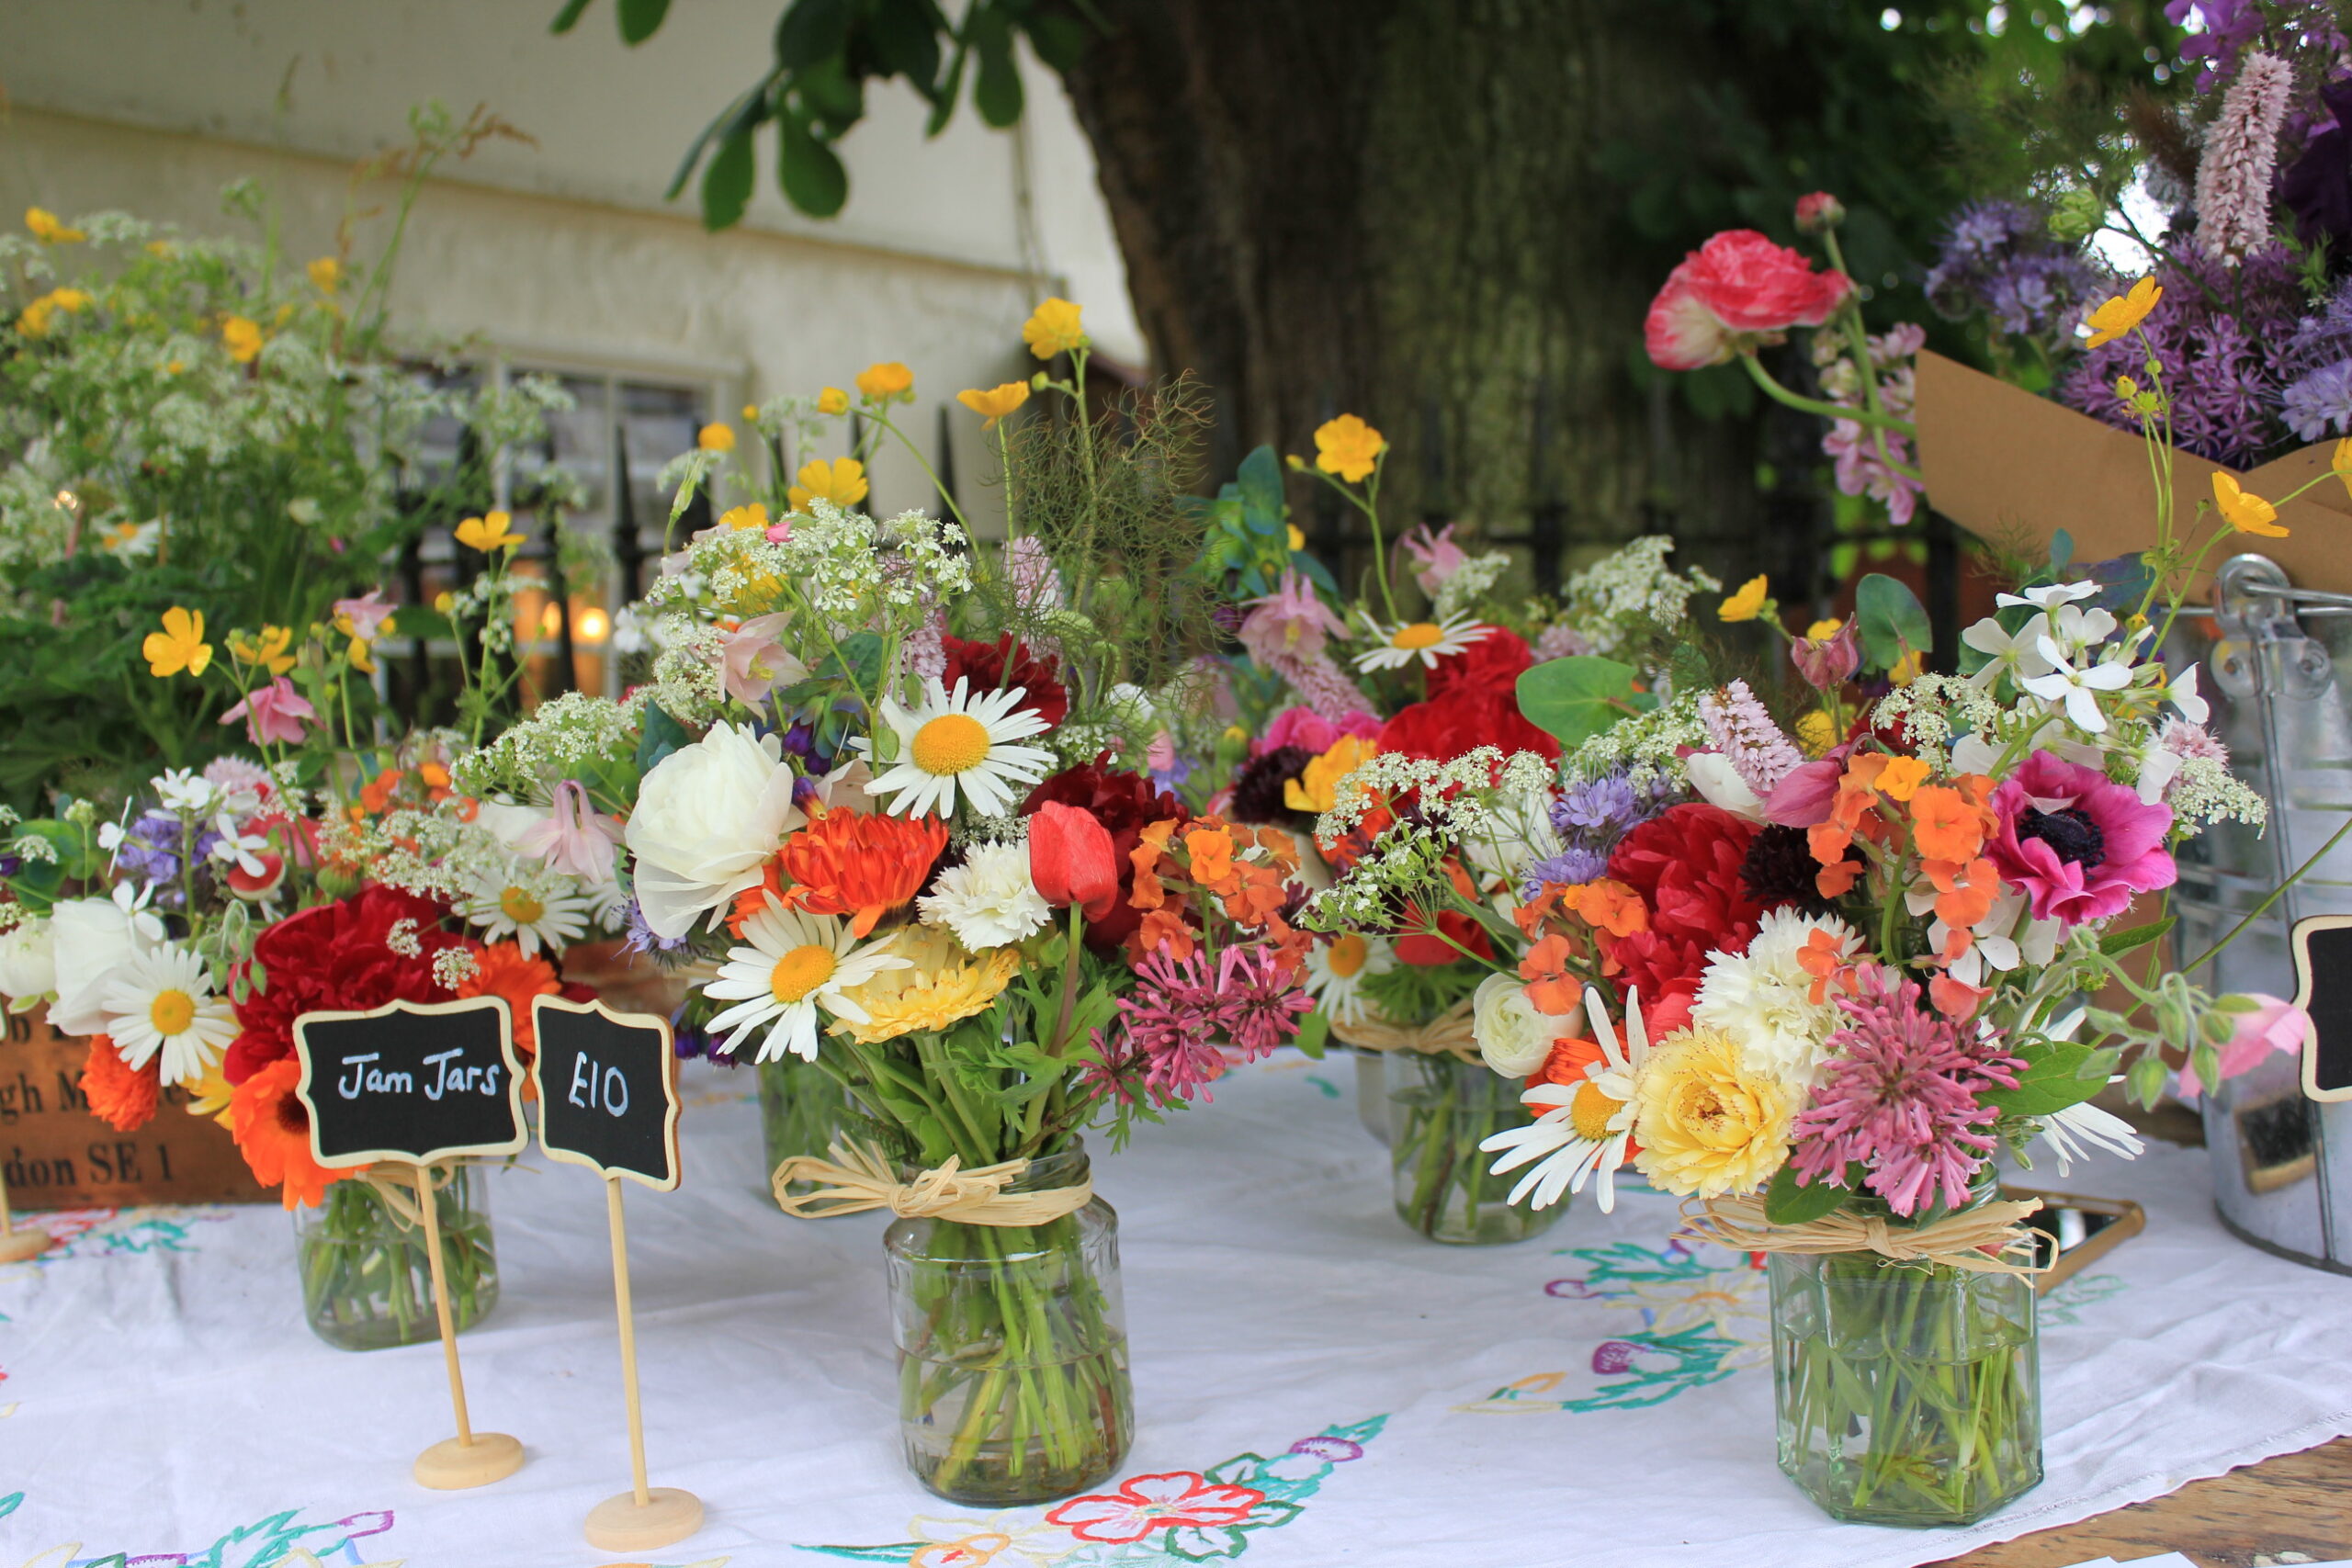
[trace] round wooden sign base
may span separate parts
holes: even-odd
[[[682,1540],[698,1531],[703,1522],[703,1506],[695,1495],[676,1488],[649,1488],[649,1503],[641,1507],[636,1504],[634,1493],[624,1493],[597,1505],[587,1517],[583,1533],[588,1544],[607,1551],[632,1551],[660,1548]]]
[[[413,1468],[414,1478],[421,1485],[436,1490],[460,1490],[494,1483],[514,1472],[524,1462],[524,1450],[517,1439],[503,1433],[477,1432],[469,1446],[454,1438],[436,1443],[420,1454]]]
[[[29,1226],[19,1226],[6,1233],[0,1233],[0,1263],[28,1260],[48,1250],[53,1244],[53,1238],[44,1230]]]

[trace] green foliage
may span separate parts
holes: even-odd
[[[1856,617],[1863,647],[1871,668],[1889,670],[1912,651],[1925,654],[1932,649],[1932,626],[1924,608],[1907,585],[1883,574],[1871,573],[1862,578],[1856,593]]]
[[[2015,1089],[1980,1090],[1979,1101],[1997,1108],[2007,1116],[2044,1117],[2094,1098],[2107,1083],[2103,1058],[2088,1045],[2060,1041],[2040,1049],[2028,1047],[2021,1053],[2029,1062]]]
[[[1336,597],[1338,586],[1324,565],[1307,553],[1292,550],[1289,544],[1289,509],[1284,499],[1282,468],[1273,446],[1261,445],[1243,459],[1234,479],[1222,484],[1215,500],[1185,498],[1184,507],[1200,514],[1207,530],[1201,557],[1202,570],[1213,581],[1228,584],[1234,597],[1256,597],[1273,592],[1284,569],[1295,570]]]
[[[775,27],[771,63],[701,131],[683,159],[667,194],[674,199],[701,165],[700,198],[707,229],[724,230],[741,220],[756,180],[754,134],[766,123],[776,125],[779,188],[797,209],[813,217],[835,216],[849,197],[847,173],[834,147],[865,116],[866,83],[902,77],[930,107],[926,135],[944,129],[969,77],[971,102],[987,125],[1002,129],[1018,121],[1025,106],[1014,45],[1024,39],[1041,60],[1058,72],[1074,67],[1099,25],[1090,0],[974,0],[952,21],[937,0],[789,0]],[[623,43],[635,46],[659,30],[670,0],[616,0],[616,18]],[[550,26],[559,35],[573,29],[591,0],[567,0]]]
[[[1392,1022],[1410,1026],[1429,1022],[1473,993],[1485,976],[1493,972],[1486,964],[1465,958],[1441,966],[1400,963],[1384,973],[1365,976],[1362,984],[1362,993],[1377,1014]]]
[[[1595,655],[1577,655],[1546,661],[1523,671],[1517,680],[1518,705],[1527,720],[1558,739],[1569,750],[1612,727],[1618,719],[1635,710],[1635,671],[1632,666]]]
[[[1765,1195],[1765,1216],[1774,1225],[1798,1225],[1828,1216],[1856,1194],[1864,1172],[1859,1163],[1850,1163],[1840,1184],[1823,1180],[1800,1185],[1792,1168],[1784,1163],[1775,1171]]]

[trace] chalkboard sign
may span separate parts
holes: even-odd
[[[2334,915],[2307,918],[2295,923],[2290,942],[2300,987],[2294,1000],[2312,1017],[2313,1029],[2303,1054],[2303,1085],[2307,1097],[2318,1100],[2352,1100],[2352,916]]]
[[[312,1155],[320,1165],[337,1169],[390,1160],[424,1165],[459,1156],[512,1154],[525,1145],[520,1073],[513,1047],[508,1004],[495,996],[436,1004],[396,1001],[366,1012],[315,1011],[297,1018],[293,1032],[302,1070],[296,1092],[311,1113]]]
[[[533,998],[541,1145],[552,1159],[588,1166],[605,1176],[626,1176],[657,1190],[674,1190],[680,1180],[676,1127],[680,1111],[669,1022],[655,1015],[614,1013],[601,1002],[575,1003],[542,995]]]

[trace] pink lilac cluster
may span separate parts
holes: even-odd
[[[2265,51],[2249,55],[2224,94],[2218,117],[2209,129],[2197,173],[2195,200],[2199,217],[2198,240],[2208,254],[2233,265],[2236,256],[2268,243],[2271,232],[2270,209],[2279,133],[2293,84],[2292,72],[2285,62]]]
[[[1264,1056],[1297,1033],[1300,1016],[1314,1005],[1282,956],[1271,948],[1256,944],[1229,946],[1213,958],[1204,948],[1178,960],[1163,950],[1148,955],[1136,966],[1138,982],[1132,994],[1119,1000],[1114,1040],[1107,1043],[1098,1030],[1090,1077],[1103,1092],[1132,1099],[1131,1083],[1139,1077],[1148,1093],[1163,1102],[1193,1097],[1222,1074],[1227,1062],[1221,1043],[1250,1061]]]
[[[1758,797],[1769,797],[1781,782],[1804,761],[1803,754],[1776,724],[1744,680],[1735,679],[1719,693],[1702,693],[1698,701],[1700,716],[1716,747]]]
[[[1925,487],[1917,477],[1899,470],[1914,467],[1908,438],[1850,420],[1835,420],[1823,440],[1823,452],[1833,458],[1835,479],[1840,492],[1851,496],[1866,495],[1886,506],[1891,523],[1901,527],[1913,517]],[[1866,373],[1877,378],[1881,409],[1894,419],[1910,420],[1915,400],[1914,359],[1925,342],[1925,330],[1915,323],[1900,323],[1887,333],[1867,338],[1871,363]],[[1847,408],[1865,407],[1865,395],[1858,375],[1848,362],[1843,376],[1831,368],[1823,379],[1829,401]],[[1839,344],[1826,333],[1814,338],[1815,359],[1826,367],[1840,365]]]
[[[2000,1113],[1979,1100],[1983,1090],[2015,1088],[2024,1063],[2007,1054],[2001,1035],[1924,1009],[1920,986],[1905,978],[1889,985],[1883,972],[1871,965],[1859,975],[1856,993],[1837,998],[1847,1021],[1827,1042],[1829,1055],[1809,1104],[1793,1123],[1791,1169],[1800,1184],[1844,1183],[1850,1166],[1863,1168],[1862,1185],[1905,1218],[1935,1201],[1955,1208],[1968,1201],[1971,1182],[1997,1146],[1988,1129]]]

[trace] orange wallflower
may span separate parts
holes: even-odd
[[[477,953],[475,972],[460,983],[456,994],[462,998],[497,995],[507,1001],[512,1017],[514,1043],[519,1055],[527,1061],[537,1052],[531,1006],[533,997],[560,995],[562,987],[555,966],[543,957],[525,954],[517,942],[492,943]]]
[[[1929,776],[1929,768],[1922,759],[1911,756],[1897,756],[1889,759],[1879,773],[1876,785],[1880,792],[1889,798],[1898,802],[1908,802]]]
[[[1914,841],[1924,858],[1963,863],[1975,858],[1995,821],[1989,809],[1971,800],[1962,789],[1947,786],[1928,786],[1919,789],[1911,803]]]
[[[102,1033],[92,1037],[80,1086],[92,1111],[119,1132],[133,1132],[154,1116],[159,1102],[160,1077],[157,1071],[133,1069],[124,1063],[108,1035]]]
[[[1194,882],[1204,887],[1224,891],[1220,885],[1226,883],[1234,874],[1233,855],[1234,844],[1229,835],[1219,828],[1195,828],[1183,834],[1183,841],[1190,859],[1190,874]]]
[[[1530,1004],[1542,1012],[1558,1017],[1574,1013],[1581,1004],[1581,984],[1566,971],[1575,951],[1566,937],[1554,931],[1532,943],[1522,955],[1517,973],[1527,983],[1526,991]]]
[[[1989,859],[1979,857],[1962,863],[1942,860],[1927,860],[1923,867],[1939,896],[1933,908],[1937,918],[1950,927],[1964,931],[1985,919],[2002,886],[1996,868]]]
[[[380,814],[387,808],[402,778],[401,773],[396,769],[386,769],[361,790],[361,804],[368,815]]]
[[[1964,1021],[1972,1018],[1985,998],[1991,994],[1990,988],[1969,986],[1947,974],[1939,974],[1929,980],[1928,989],[1931,1003],[1937,1010],[1956,1021]]]
[[[232,1135],[257,1180],[265,1186],[282,1185],[281,1201],[287,1210],[321,1204],[326,1185],[357,1173],[352,1170],[331,1170],[318,1165],[311,1154],[309,1111],[293,1091],[301,1073],[299,1062],[290,1056],[264,1066],[233,1090],[230,1110]]]
[[[1564,889],[1561,896],[1563,906],[1594,927],[1620,939],[1649,930],[1649,909],[1638,893],[1626,885],[1605,879]]]
[[[1156,908],[1146,911],[1136,937],[1141,953],[1164,952],[1174,961],[1182,962],[1192,957],[1195,948],[1195,932],[1176,908]]]
[[[854,935],[865,938],[882,916],[911,900],[920,890],[947,843],[946,825],[935,817],[909,818],[862,813],[844,807],[826,810],[787,839],[773,863],[792,884],[781,896],[785,906],[815,914],[851,915]]]
[[[1843,952],[1840,939],[1828,931],[1816,929],[1809,933],[1805,945],[1795,955],[1799,968],[1813,977],[1808,998],[1816,1006],[1824,1002],[1832,985],[1850,994],[1854,988],[1850,976],[1850,969]]]

